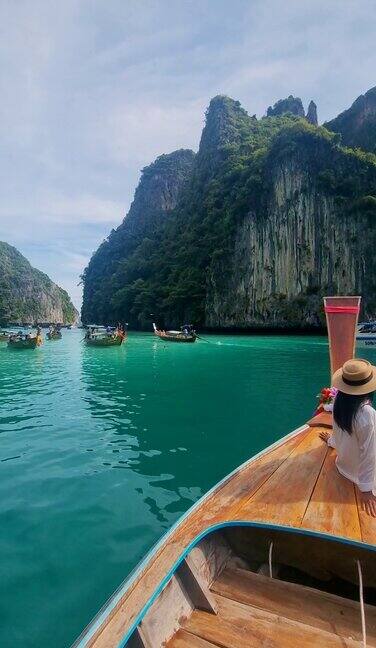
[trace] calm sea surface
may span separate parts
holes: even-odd
[[[131,334],[122,348],[88,349],[81,343],[83,331],[63,331],[63,341],[48,342],[35,351],[8,350],[6,344],[0,343],[0,647],[66,648],[145,553],[183,512],[187,510],[205,491],[244,460],[305,421],[313,413],[316,392],[328,382],[327,346],[325,337],[296,337],[204,336],[208,341],[189,345],[167,344],[148,334]],[[371,356],[376,352],[364,350],[361,355]]]

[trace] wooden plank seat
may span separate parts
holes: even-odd
[[[191,616],[183,623],[182,627],[166,646],[170,648],[209,648],[213,646],[224,648],[298,648],[362,648],[362,635],[359,603],[331,594],[300,585],[274,579],[242,569],[229,567],[225,569],[211,586],[217,604],[218,612],[217,616],[195,609]],[[369,647],[376,646],[376,610],[373,606],[365,605],[365,611],[367,630],[367,643]]]
[[[243,569],[226,568],[214,582],[211,588],[216,594],[288,619],[292,621],[303,623],[308,626],[336,634],[346,639],[350,638],[358,641],[362,640],[359,603],[352,600],[297,584],[275,579]],[[365,610],[367,629],[367,639],[369,645],[376,645],[376,610],[374,606],[366,605]]]
[[[301,622],[293,621],[286,618],[228,598],[217,595],[216,598],[219,610],[218,616],[214,616],[196,609],[192,615],[183,625],[183,631],[190,633],[194,637],[198,637],[218,647],[225,648],[338,648],[362,648],[361,642],[348,638],[341,637],[335,633],[316,628]],[[180,645],[175,641],[179,638],[179,633],[167,644],[168,648],[176,648]],[[194,642],[186,645],[194,646]]]
[[[181,629],[180,629],[176,635],[173,639],[168,645],[169,648],[218,648],[218,644],[214,644]]]

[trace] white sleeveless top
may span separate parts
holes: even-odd
[[[337,454],[336,464],[338,470],[342,475],[356,484],[362,492],[372,491],[376,496],[376,412],[370,404],[365,404],[360,409],[355,419],[354,425],[354,429],[351,435],[347,432],[343,430],[333,421],[333,433],[329,439],[328,444],[332,447],[336,448]]]

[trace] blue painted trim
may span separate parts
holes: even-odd
[[[348,545],[356,547],[362,550],[369,550],[376,553],[376,546],[352,540],[339,536],[335,536],[328,534],[299,528],[245,521],[239,520],[220,523],[209,527],[198,535],[186,548],[160,583],[139,613],[132,625],[118,645],[118,648],[124,648],[129,639],[148,611],[154,602],[159,596],[170,580],[182,562],[194,547],[207,536],[221,529],[235,527],[245,527],[281,531],[292,534],[317,538]]]

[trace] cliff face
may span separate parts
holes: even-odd
[[[265,193],[259,209],[248,213],[236,231],[233,252],[226,261],[226,266],[219,264],[213,266],[209,275],[205,317],[206,325],[216,327],[314,327],[323,323],[322,297],[327,294],[363,294],[368,311],[372,313],[376,305],[373,285],[369,285],[375,266],[368,236],[374,241],[374,219],[376,211],[367,213],[367,200],[350,201],[328,185],[327,174],[330,167],[337,169],[339,183],[354,174],[361,178],[357,191],[360,195],[368,190],[370,183],[376,189],[376,166],[372,169],[356,158],[348,158],[328,142],[314,139],[310,142],[301,140],[294,151],[279,151],[278,141],[270,152],[264,170]]]
[[[227,158],[229,147],[239,146],[257,132],[257,119],[249,116],[247,112],[241,107],[240,103],[226,96],[218,95],[212,99],[206,113],[206,122],[201,137],[196,162],[193,168],[193,174],[192,181],[207,182],[218,167]]]
[[[142,176],[129,211],[123,222],[102,244],[92,257],[83,277],[84,285],[82,316],[82,322],[107,322],[130,317],[116,303],[119,298],[118,292],[131,280],[124,275],[124,264],[132,257],[133,251],[143,244],[146,256],[148,244],[153,248],[169,214],[176,207],[179,195],[192,170],[194,154],[191,150],[179,150],[167,155],[162,155],[153,163],[142,170]]]
[[[341,134],[343,144],[352,147],[358,147],[371,152],[376,153],[376,86],[364,94],[358,97],[351,107],[343,112],[334,119],[326,123],[325,127],[330,130]]]
[[[376,268],[373,260],[376,241],[376,156],[342,147],[338,135],[316,125],[316,107],[312,101],[306,117],[300,101],[292,97],[277,103],[261,121],[249,116],[239,103],[221,95],[210,102],[197,156],[185,152],[176,177],[176,159],[170,170],[176,181],[174,197],[163,209],[159,191],[150,192],[145,171],[128,218],[93,257],[84,277],[85,284],[83,318],[107,322],[126,319],[134,327],[150,328],[154,318],[163,326],[176,326],[189,319],[198,326],[218,328],[281,327],[316,327],[322,323],[322,295],[332,293],[363,294],[366,313],[376,315]],[[145,193],[145,208],[138,209],[139,195]],[[152,179],[160,158],[149,168]]]
[[[311,100],[309,104],[306,117],[307,121],[314,125],[318,125],[317,107],[315,103]]]
[[[31,266],[27,259],[13,247],[4,242],[0,242],[0,324],[5,325],[9,323],[32,323],[40,322],[63,323],[72,323],[78,319],[78,314],[66,292],[50,280],[48,276]]]

